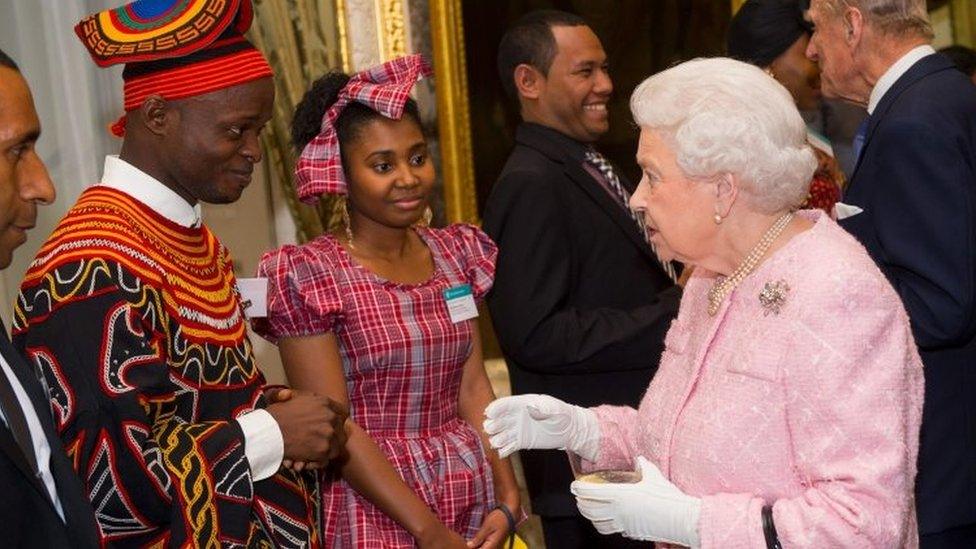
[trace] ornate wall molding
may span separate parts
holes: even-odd
[[[408,2],[404,0],[341,0],[336,3],[340,21],[339,30],[344,49],[343,54],[348,61],[348,70],[357,71],[411,52],[410,41],[410,23],[407,17]]]
[[[383,61],[408,54],[408,24],[403,0],[375,0],[375,7],[377,28],[377,34],[379,42],[379,49]]]
[[[350,71],[357,71],[378,64],[381,60],[381,52],[378,40],[378,31],[376,5],[375,0],[345,0],[346,39],[350,62]]]

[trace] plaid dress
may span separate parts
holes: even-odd
[[[451,322],[442,292],[467,283],[478,301],[492,286],[497,248],[485,234],[471,225],[453,225],[444,229],[415,229],[431,251],[435,267],[433,277],[419,284],[402,284],[382,279],[352,259],[332,235],[324,235],[302,246],[286,246],[263,256],[258,275],[269,279],[269,317],[255,324],[256,331],[269,339],[333,332],[337,337],[347,384],[351,417],[374,439],[403,479],[448,526],[466,538],[474,536],[488,510],[495,504],[491,472],[478,433],[458,416],[458,400],[463,364],[471,353],[473,321]],[[324,544],[328,547],[414,547],[410,534],[353,490],[346,482],[327,473],[321,480],[321,513]]]

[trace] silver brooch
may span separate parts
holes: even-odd
[[[771,312],[778,315],[785,302],[790,289],[785,280],[780,280],[773,282],[767,282],[762,290],[759,294],[759,300],[764,310],[764,315],[768,315]]]

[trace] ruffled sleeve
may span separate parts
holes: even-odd
[[[260,260],[257,277],[268,278],[268,317],[256,319],[252,322],[255,332],[273,342],[283,337],[291,337],[312,335],[331,332],[342,319],[342,302],[336,283],[333,266],[329,264],[327,250],[313,250],[308,244],[301,246],[287,246],[265,253]]]
[[[446,230],[452,238],[458,255],[458,262],[461,267],[463,276],[471,287],[475,299],[479,302],[492,287],[494,280],[498,248],[488,235],[475,226],[466,224],[456,224],[449,226]]]

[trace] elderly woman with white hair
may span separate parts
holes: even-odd
[[[861,246],[820,210],[793,211],[803,200],[817,161],[806,142],[806,128],[788,92],[759,68],[725,58],[689,61],[647,79],[633,94],[630,107],[641,130],[637,158],[644,175],[629,204],[642,215],[657,251],[695,267],[667,337],[660,367],[638,410],[610,405],[586,410],[543,395],[523,395],[497,400],[486,411],[485,429],[502,455],[528,448],[563,448],[582,459],[582,472],[637,468],[636,483],[613,482],[627,475],[585,475],[572,484],[581,512],[603,533],[621,532],[627,537],[697,547],[917,547],[913,493],[923,390],[921,364],[901,300]]]

